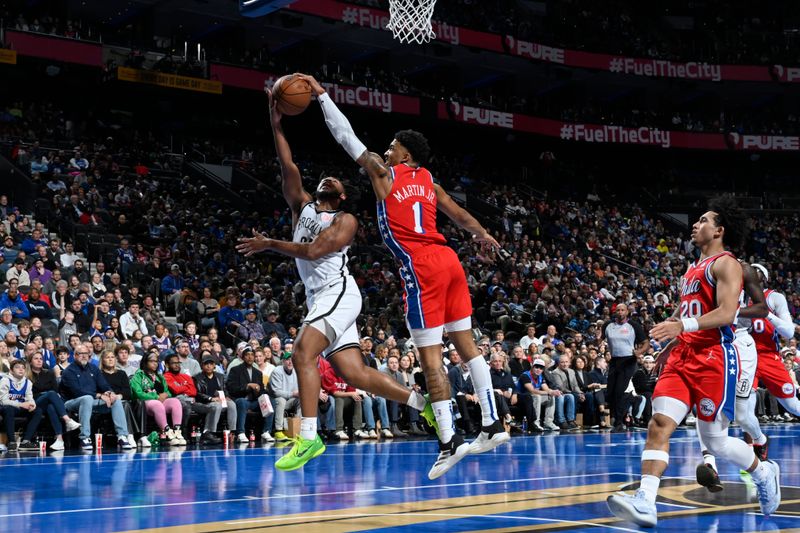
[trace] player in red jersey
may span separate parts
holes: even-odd
[[[464,272],[456,253],[446,245],[446,240],[436,227],[436,214],[439,209],[461,228],[470,232],[475,240],[499,248],[498,242],[468,212],[457,205],[452,199],[434,180],[424,165],[431,151],[423,134],[410,130],[398,132],[384,155],[385,159],[367,149],[355,135],[349,122],[314,78],[310,76],[299,75],[310,84],[322,107],[326,124],[334,137],[369,176],[378,202],[378,219],[381,236],[391,252],[402,264],[400,271],[405,292],[406,320],[412,339],[418,349],[439,432],[440,453],[429,474],[431,480],[441,476],[468,453],[481,453],[509,441],[510,437],[499,420],[488,365],[481,355],[472,336],[472,306]],[[442,363],[442,338],[444,330],[468,365],[482,412],[482,429],[475,441],[468,445],[454,430],[450,385]]]
[[[738,312],[743,277],[741,265],[725,247],[738,245],[743,239],[746,229],[744,225],[745,219],[726,198],[710,202],[709,209],[693,226],[692,239],[701,252],[700,258],[689,266],[681,281],[680,320],[672,319],[658,323],[649,334],[659,342],[678,337],[679,341],[671,353],[653,394],[653,413],[642,458],[642,476],[640,486],[633,497],[622,493],[608,497],[607,503],[613,514],[646,527],[654,527],[657,522],[656,499],[660,480],[669,462],[669,437],[694,405],[698,408],[697,430],[709,452],[750,472],[758,490],[761,511],[765,515],[771,515],[780,505],[779,466],[772,461],[759,461],[751,447],[744,442],[728,435],[728,426],[734,415],[735,388],[738,375],[738,354],[733,344],[734,338],[733,326]]]
[[[784,295],[771,289],[765,289],[764,294],[769,312],[766,318],[752,320],[751,335],[755,341],[758,359],[755,379],[753,385],[754,390],[760,381],[788,412],[796,416],[800,416],[800,405],[793,382],[780,357],[780,338],[791,339],[795,332],[795,327]],[[755,451],[762,460],[766,460],[768,453],[767,446],[768,438],[762,434],[761,437],[751,436]],[[753,268],[757,271],[763,286],[768,286],[769,278],[768,270],[762,264],[752,264]]]

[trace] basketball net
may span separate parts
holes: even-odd
[[[394,38],[404,43],[414,42],[418,44],[426,43],[437,36],[431,26],[431,20],[436,0],[390,0],[390,21],[386,28],[391,30]]]

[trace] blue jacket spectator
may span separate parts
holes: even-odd
[[[30,318],[30,313],[28,308],[21,296],[16,287],[11,287],[0,296],[0,309],[10,309],[14,319],[26,319]]]
[[[88,395],[94,398],[99,393],[103,393],[112,390],[101,371],[96,365],[89,363],[83,365],[76,361],[69,365],[62,373],[60,387],[60,392],[65,400],[73,399]]]
[[[180,292],[185,286],[185,282],[178,269],[172,269],[172,273],[164,277],[161,284],[162,293],[166,296],[170,296],[177,292]]]

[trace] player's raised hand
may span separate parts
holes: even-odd
[[[499,250],[500,246],[494,237],[486,231],[481,234],[476,234],[472,236],[474,241],[482,244],[487,245],[493,250]]]
[[[238,239],[239,243],[236,247],[237,251],[244,254],[247,258],[256,253],[269,249],[271,240],[255,230],[256,229],[252,229],[253,237],[242,237]]]
[[[313,76],[305,74],[299,73],[294,73],[298,78],[303,80],[307,82],[311,88],[314,94],[318,96],[326,92],[324,88],[321,85]]]
[[[282,117],[282,113],[278,109],[271,90],[265,87],[265,91],[268,96],[270,116],[271,123],[275,124],[280,122]]]

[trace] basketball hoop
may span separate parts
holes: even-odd
[[[394,38],[404,43],[414,42],[418,44],[426,43],[437,36],[432,28],[431,21],[436,0],[390,0],[390,21],[386,28],[391,30]]]

